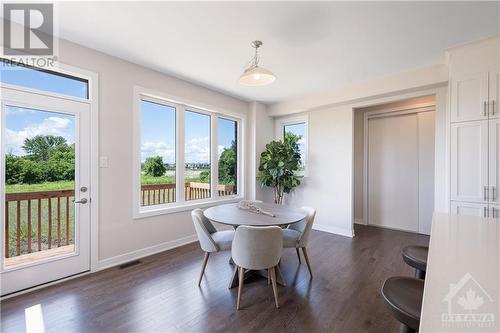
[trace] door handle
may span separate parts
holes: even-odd
[[[485,205],[483,208],[483,217],[487,217],[489,215],[489,211]]]
[[[483,197],[484,201],[487,201],[488,200],[489,192],[488,194],[489,190],[488,192],[488,186],[484,186],[483,191]]]
[[[483,116],[487,116],[487,103],[485,100],[483,103]]]
[[[495,100],[492,100],[492,113],[490,114],[495,115]]]
[[[491,200],[495,200],[497,195],[496,186],[491,186],[492,192],[492,196]]]
[[[497,211],[493,206],[492,209],[492,218],[496,218],[497,216],[496,211]]]
[[[77,203],[80,204],[85,204],[89,201],[85,198],[81,198],[83,199],[77,201],[73,200],[73,201],[76,205]]]

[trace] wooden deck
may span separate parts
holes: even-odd
[[[44,260],[58,256],[66,255],[72,253],[74,250],[74,245],[68,245],[60,247],[42,251],[8,258],[4,259],[5,268],[11,268],[17,266],[31,263]]]

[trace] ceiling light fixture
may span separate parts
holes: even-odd
[[[276,77],[272,72],[262,67],[258,67],[259,58],[258,49],[264,44],[260,41],[257,40],[252,42],[252,47],[255,48],[255,54],[253,58],[249,63],[248,66],[240,77],[238,82],[243,85],[250,86],[261,86],[270,84],[275,81]]]

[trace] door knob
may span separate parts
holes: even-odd
[[[77,201],[73,201],[74,203],[85,204],[89,201],[85,198],[81,198],[83,199]]]

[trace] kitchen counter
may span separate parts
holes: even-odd
[[[420,332],[500,332],[500,220],[470,216],[463,216],[434,213],[431,234],[420,326]]]

